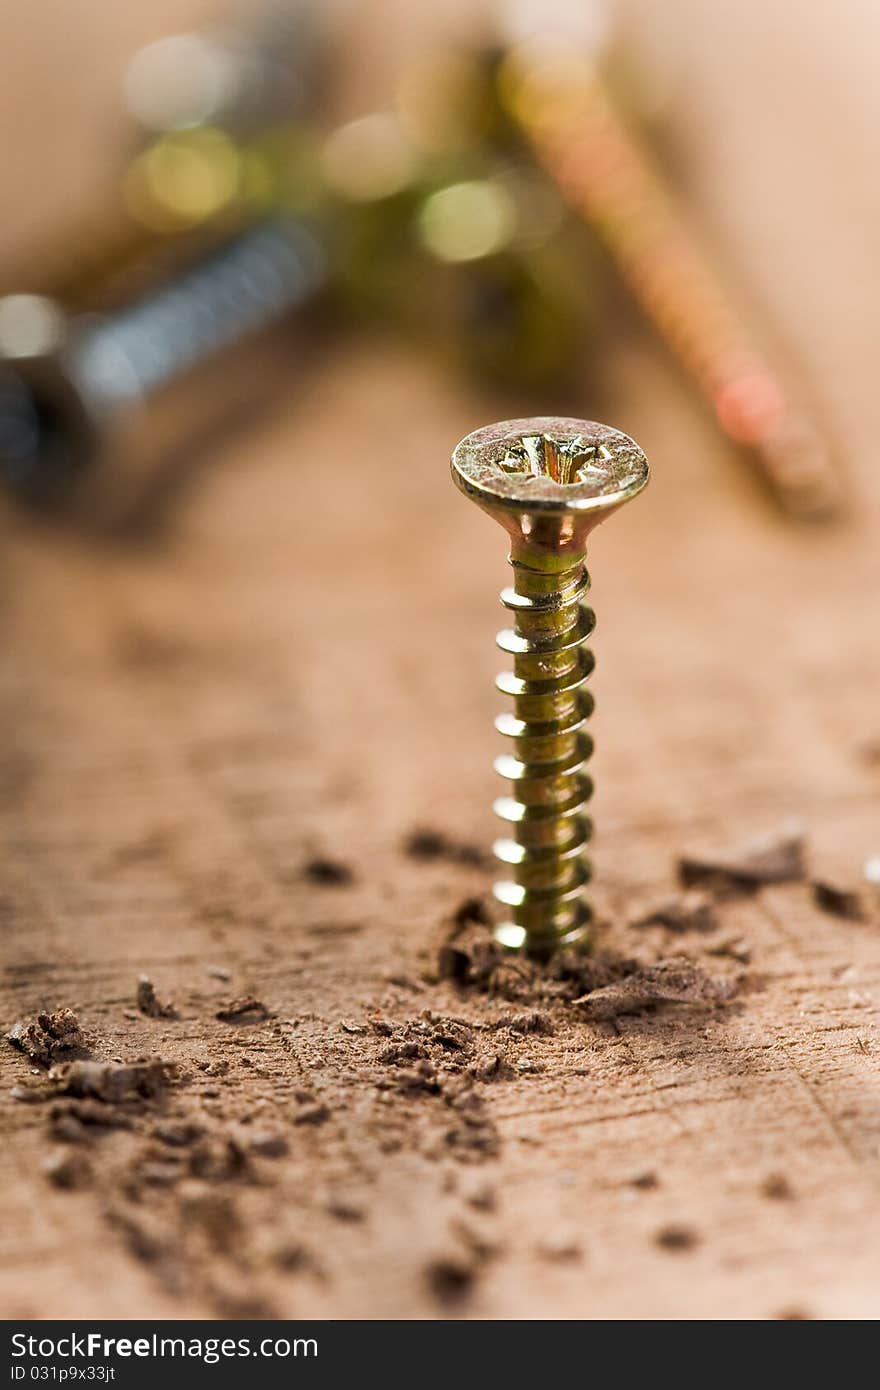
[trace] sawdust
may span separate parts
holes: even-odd
[[[265,1021],[272,1017],[271,1012],[263,1002],[251,995],[247,995],[230,1001],[215,1011],[215,1017],[224,1023],[245,1025],[260,1023]]]
[[[662,1249],[676,1253],[681,1253],[694,1249],[699,1243],[699,1236],[692,1228],[675,1224],[671,1224],[658,1231],[655,1236],[655,1243]]]
[[[54,1140],[69,1143],[91,1143],[97,1134],[112,1130],[125,1130],[134,1128],[131,1116],[117,1108],[108,1106],[96,1101],[70,1101],[53,1104],[48,1110],[49,1132]]]
[[[304,868],[305,875],[312,883],[327,887],[346,887],[354,883],[355,876],[350,866],[340,861],[324,857],[315,857],[307,862]]]
[[[475,1281],[477,1269],[475,1260],[459,1255],[444,1255],[430,1261],[426,1266],[425,1275],[427,1286],[432,1296],[443,1305],[455,1305],[462,1301],[471,1291]]]
[[[585,1017],[593,1021],[607,1021],[625,1014],[634,1014],[659,1004],[672,1003],[705,1006],[728,1000],[734,994],[731,982],[713,979],[698,965],[684,957],[675,957],[634,971],[616,982],[595,990],[573,1001]]]
[[[466,1163],[496,1156],[500,1150],[500,1135],[482,1091],[482,1084],[511,1074],[499,1052],[485,1048],[482,1031],[457,1019],[426,1013],[391,1030],[393,1042],[377,1047],[376,1062],[393,1073],[389,1079],[377,1079],[380,1091],[391,1091],[405,1101],[423,1099],[438,1104],[435,1125],[426,1143],[426,1151],[437,1157],[444,1153]]]
[[[816,879],[811,884],[813,900],[820,910],[832,916],[855,922],[864,922],[868,915],[863,895],[857,891],[826,879]]]
[[[404,853],[413,859],[428,862],[442,861],[463,866],[483,867],[487,861],[487,856],[478,846],[455,839],[438,830],[427,828],[418,828],[409,834],[404,842]]]
[[[761,1194],[772,1201],[788,1201],[793,1200],[795,1194],[791,1182],[784,1173],[773,1173],[768,1175],[761,1186]]]
[[[507,1028],[512,1032],[526,1035],[531,1034],[540,1034],[546,1036],[554,1035],[555,1029],[553,1021],[547,1012],[539,1010],[532,1011],[505,1016],[495,1021],[495,1029]]]
[[[642,963],[627,955],[600,949],[591,955],[564,952],[546,966],[526,960],[509,961],[484,927],[472,926],[462,931],[455,926],[452,936],[441,945],[438,955],[438,975],[466,989],[470,988],[524,1003],[540,1003],[545,1008],[509,1016],[495,1024],[515,1031],[552,1033],[555,1025],[547,1006],[562,1004],[575,1006],[581,1017],[597,1023],[666,1003],[714,1006],[729,1000],[736,991],[735,981],[711,978],[699,963],[683,955]]]
[[[671,895],[658,901],[631,919],[631,925],[635,927],[661,926],[677,932],[695,931],[708,932],[716,930],[719,924],[718,908],[711,895],[703,891],[694,889],[680,894]]]
[[[714,957],[731,959],[745,965],[751,963],[752,957],[752,949],[743,936],[734,936],[723,940],[709,947],[706,954]]]
[[[800,828],[789,825],[774,833],[748,842],[738,847],[701,852],[686,852],[678,857],[678,875],[685,887],[704,885],[719,893],[751,891],[764,885],[803,881],[806,875],[804,834]]]
[[[7,1034],[7,1040],[12,1046],[25,1053],[31,1060],[47,1068],[60,1059],[73,1056],[85,1050],[85,1040],[76,1014],[69,1007],[56,1010],[40,1012],[34,1018],[18,1020]]]
[[[660,1185],[658,1175],[650,1169],[635,1175],[628,1180],[630,1186],[643,1191],[648,1191],[656,1189]]]
[[[328,1107],[322,1102],[315,1101],[300,1105],[294,1116],[294,1125],[320,1125],[329,1119],[331,1113]]]
[[[109,1104],[158,1098],[174,1080],[176,1067],[157,1058],[143,1058],[130,1063],[119,1063],[78,1060],[54,1065],[49,1073],[49,1080],[57,1094],[79,1098],[91,1099]]]
[[[41,1171],[52,1185],[62,1190],[80,1190],[90,1186],[94,1177],[92,1166],[82,1154],[75,1151],[58,1151],[49,1155],[41,1165]]]
[[[175,1019],[178,1015],[172,1001],[162,1002],[158,997],[152,982],[146,975],[141,975],[138,980],[136,991],[136,1004],[138,1011],[148,1017],[154,1018]]]
[[[635,962],[600,949],[592,955],[582,955],[571,952],[562,953],[546,967],[527,959],[512,958],[496,943],[487,927],[480,921],[463,926],[455,923],[438,950],[436,974],[468,989],[475,989],[516,1002],[537,1003],[573,997],[612,981],[635,967]]]

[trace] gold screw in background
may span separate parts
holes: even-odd
[[[496,771],[513,782],[512,794],[495,801],[495,812],[510,825],[509,837],[496,841],[494,852],[512,876],[495,884],[494,895],[510,912],[494,933],[501,944],[544,958],[561,946],[584,943],[592,914],[582,894],[591,872],[584,851],[592,830],[586,811],[593,784],[583,769],[593,747],[584,727],[594,705],[583,685],[595,664],[584,644],[594,627],[594,613],[583,601],[590,584],[585,565],[587,539],[596,525],[643,489],[649,478],[648,462],[636,443],[625,435],[598,423],[563,418],[543,417],[502,422],[474,431],[458,444],[452,456],[452,475],[459,489],[504,527],[511,539],[510,561],[515,583],[501,593],[501,601],[514,615],[514,626],[497,634],[499,647],[513,656],[513,670],[498,677],[497,688],[514,698],[513,712],[499,715],[495,727],[513,741],[514,753],[496,758]]]
[[[790,514],[804,518],[830,517],[841,510],[845,498],[825,432],[762,347],[750,321],[727,290],[715,264],[688,223],[683,200],[656,169],[648,151],[628,127],[609,90],[587,55],[550,37],[544,42],[527,44],[508,53],[498,74],[503,101],[527,138],[537,160],[570,205],[603,241],[624,281],[690,379],[710,405],[718,427],[729,440],[749,453],[778,499]]]

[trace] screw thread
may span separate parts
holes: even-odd
[[[502,604],[514,613],[514,626],[497,634],[498,647],[513,656],[513,669],[498,676],[497,689],[513,697],[513,711],[498,715],[495,728],[513,741],[513,752],[496,758],[495,771],[513,782],[511,793],[496,800],[495,813],[510,826],[509,837],[496,840],[495,855],[512,874],[494,885],[495,897],[509,909],[509,918],[497,927],[497,940],[540,956],[581,938],[592,914],[582,894],[591,873],[583,851],[593,830],[585,809],[593,787],[583,768],[592,751],[592,740],[583,728],[593,708],[592,696],[583,687],[594,666],[593,654],[583,645],[593,630],[596,618],[584,601],[590,581],[582,559],[563,572],[538,571],[511,557],[515,584],[501,593]]]
[[[324,276],[323,254],[309,231],[297,222],[280,218],[255,227],[131,305],[123,307],[84,331],[71,354],[69,371],[94,394],[116,404],[145,397],[195,365],[274,322],[314,293]]]

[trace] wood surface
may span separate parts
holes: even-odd
[[[3,513],[0,804],[4,1027],[40,1008],[74,1007],[97,1059],[159,1056],[179,1069],[163,1098],[80,1146],[53,1140],[49,1103],[13,1099],[12,1088],[47,1086],[18,1051],[2,1048],[0,1299],[9,1318],[238,1316],[561,1318],[864,1318],[880,1314],[880,1074],[875,1027],[880,981],[880,918],[874,903],[860,923],[818,909],[808,880],[723,900],[714,933],[629,926],[641,908],[672,888],[681,851],[734,845],[796,819],[805,826],[810,874],[859,888],[864,860],[880,853],[880,497],[876,371],[876,103],[863,51],[877,18],[854,10],[847,22],[777,2],[704,10],[692,2],[674,8],[680,71],[673,106],[696,205],[797,350],[832,427],[854,500],[845,523],[804,529],[778,517],[638,321],[610,335],[601,375],[570,411],[601,416],[637,437],[655,467],[649,492],[595,536],[590,558],[597,621],[596,893],[605,947],[648,961],[682,952],[735,987],[731,1000],[705,1009],[676,1004],[595,1024],[564,1000],[539,1004],[553,1032],[518,1032],[533,1003],[438,979],[437,953],[463,900],[487,894],[490,867],[406,853],[407,838],[423,827],[486,851],[492,836],[497,591],[506,583],[503,535],[458,495],[448,478],[448,453],[461,434],[522,404],[485,395],[396,344],[352,340],[330,347],[264,419],[202,467],[171,511],[125,544],[102,543]],[[84,1154],[92,1177],[73,1192],[54,1187],[41,1168],[60,1148]],[[39,48],[30,31],[18,40],[17,101],[43,101],[45,83],[18,70]],[[176,1005],[178,1018],[146,1018],[134,1004],[140,974]],[[222,1022],[223,1003],[252,993],[271,1014],[261,1022]],[[201,1128],[199,1164],[167,1139],[167,1125]],[[317,857],[347,866],[351,883],[316,882],[306,867]],[[145,35],[122,22],[108,42],[117,58]],[[428,1058],[382,1060],[414,1039]],[[494,1047],[504,1056],[496,1077],[479,1072]],[[80,4],[86,30],[98,31],[97,5]],[[463,1040],[470,1077],[443,1031]],[[436,1067],[428,1086],[414,1077],[421,1059]],[[733,941],[742,962],[712,953]],[[44,153],[52,123],[31,135]]]

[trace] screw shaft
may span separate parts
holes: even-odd
[[[294,218],[278,217],[259,223],[106,314],[66,317],[58,304],[35,295],[0,298],[0,479],[20,498],[38,506],[61,507],[103,524],[116,522],[142,497],[144,480],[161,474],[184,430],[197,430],[255,388],[255,374],[239,363],[216,394],[194,383],[190,376],[273,327],[318,294],[326,278],[324,251],[306,227]],[[150,429],[142,428],[146,408],[151,412]],[[183,399],[193,384],[197,386],[188,402]]]
[[[124,306],[89,328],[77,340],[70,354],[70,370],[84,387],[113,403],[131,397],[146,397],[177,376],[261,328],[267,327],[314,293],[323,276],[323,255],[310,233],[296,222],[279,219],[260,224],[128,306]]]
[[[680,199],[658,174],[646,151],[625,124],[605,84],[586,62],[569,55],[550,77],[526,48],[507,59],[509,104],[536,157],[571,206],[599,234],[631,292],[709,405],[722,432],[735,444],[749,450],[782,505],[793,514],[804,516],[830,515],[843,504],[840,483],[825,435],[768,357],[687,222]]]
[[[591,835],[591,824],[585,813],[593,785],[583,768],[592,751],[592,741],[584,726],[593,708],[592,696],[583,687],[595,664],[592,654],[584,645],[594,626],[594,612],[583,602],[590,581],[582,558],[564,568],[538,568],[511,553],[515,584],[502,592],[501,601],[514,615],[514,626],[498,634],[498,647],[513,656],[513,669],[498,676],[497,689],[513,698],[513,711],[499,715],[495,728],[512,740],[514,752],[495,759],[496,771],[513,782],[512,793],[495,801],[495,813],[511,826],[510,837],[497,840],[494,853],[513,875],[495,885],[495,897],[510,909],[510,920],[498,927],[499,940],[541,956],[581,937],[592,915],[581,894],[591,872],[583,851]]]

